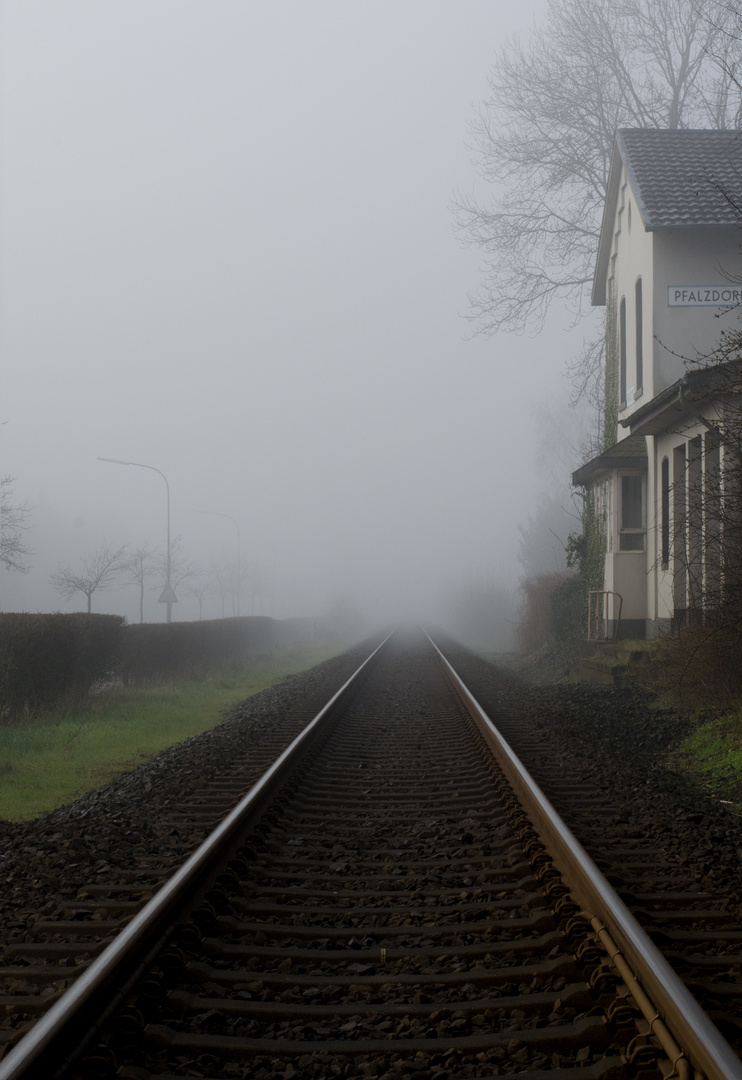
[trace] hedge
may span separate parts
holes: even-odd
[[[95,684],[118,677],[127,682],[197,676],[216,666],[238,662],[278,644],[286,644],[312,634],[314,621],[301,619],[278,622],[266,616],[247,617],[172,624],[127,624],[122,616],[91,614],[50,614],[0,613],[0,725],[86,695]]]
[[[0,722],[6,723],[21,715],[32,714],[39,709],[52,707],[72,697],[85,695],[95,683],[109,678],[118,665],[121,646],[121,635],[125,620],[120,616],[77,613],[61,614],[0,613]]]
[[[125,682],[155,678],[196,675],[218,664],[237,662],[259,650],[272,647],[279,639],[274,620],[266,616],[255,616],[168,624],[156,623],[127,625],[122,636],[120,672]]]

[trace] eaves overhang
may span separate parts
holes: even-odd
[[[662,392],[627,418],[619,422],[623,428],[628,428],[632,435],[657,435],[672,429],[676,421],[681,419],[689,410],[687,380],[683,378],[670,385]]]
[[[600,477],[617,469],[628,470],[635,470],[646,469],[648,461],[644,437],[630,435],[620,442],[615,444],[583,465],[572,474],[572,484],[576,487],[583,487],[587,486]]]
[[[628,417],[620,422],[621,426],[630,430],[629,438],[661,434],[674,430],[679,424],[697,416],[700,407],[711,399],[718,400],[740,392],[742,377],[742,361],[735,360],[694,371],[673,383]]]
[[[610,167],[599,236],[598,250],[593,278],[591,297],[591,306],[605,306],[607,297],[607,286],[608,268],[613,237],[613,226],[624,163],[617,135],[614,145]]]

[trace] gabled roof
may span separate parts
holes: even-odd
[[[688,226],[707,226],[740,224],[739,204],[742,197],[742,133],[737,131],[624,129],[618,132],[617,141],[647,230]],[[729,193],[737,205],[725,196]]]
[[[593,285],[592,304],[599,305],[606,303],[606,279],[622,173],[624,166],[645,228],[649,231],[690,227],[728,227],[742,225],[742,132],[721,130],[647,129],[621,129],[617,133],[610,170]]]

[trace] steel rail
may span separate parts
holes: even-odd
[[[742,1062],[682,982],[572,833],[435,643],[429,638],[440,659],[444,671],[457,696],[478,727],[540,836],[554,863],[613,962],[618,954],[624,959],[616,965],[625,981],[634,979],[638,996],[646,995],[644,1014],[654,1011],[654,1017],[647,1017],[650,1029],[661,1039],[663,1023],[692,1066],[709,1080],[742,1080]],[[674,1063],[677,1073],[690,1072],[677,1059]]]
[[[346,702],[392,635],[389,634],[282,753],[237,805],[90,966],[28,1032],[0,1063],[0,1080],[38,1080],[39,1076],[53,1077],[61,1073],[89,1028],[97,1025],[104,1007],[103,1000],[113,998],[112,987],[118,992],[141,966],[141,958],[156,953],[165,942],[163,930],[197,888],[200,880],[209,868],[223,859],[251,816],[258,812],[280,783],[296,766],[329,720]]]

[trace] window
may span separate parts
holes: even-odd
[[[619,312],[619,390],[620,404],[625,405],[626,401],[627,381],[626,374],[626,303],[625,298],[621,298]]]
[[[643,316],[642,279],[638,277],[635,287],[635,313],[636,341],[636,394],[639,395],[643,388]]]
[[[620,511],[620,524],[619,549],[624,552],[628,551],[643,552],[645,540],[644,485],[644,480],[642,474],[622,474],[621,478],[620,493],[621,500]]]
[[[686,443],[673,448],[672,516],[672,562],[673,584],[673,603],[676,616],[686,611],[688,605],[687,590],[687,483]]]
[[[663,570],[669,569],[670,551],[670,470],[668,457],[664,457],[661,466],[661,566]]]

